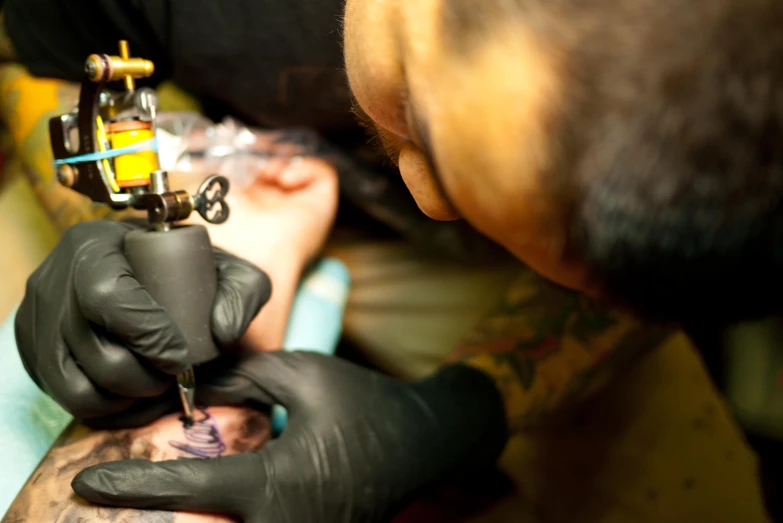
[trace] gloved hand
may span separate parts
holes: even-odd
[[[124,235],[136,226],[120,222],[98,221],[79,224],[68,229],[53,251],[28,280],[26,293],[16,317],[15,334],[22,361],[31,377],[40,388],[76,417],[96,426],[133,426],[148,423],[176,404],[176,394],[162,396],[176,383],[172,376],[186,368],[181,362],[186,353],[186,339],[162,307],[157,304],[135,279],[123,251]],[[270,295],[270,282],[264,273],[251,264],[215,249],[218,283],[212,314],[212,333],[219,344],[230,344],[239,338]]]
[[[480,371],[463,366],[447,367],[428,379],[413,384],[390,378],[338,359],[307,352],[271,352],[254,354],[206,382],[202,379],[202,403],[280,403],[289,410],[289,423],[281,436],[261,451],[208,460],[189,459],[155,463],[144,460],[120,461],[94,466],[79,473],[71,483],[76,493],[93,502],[119,506],[220,513],[238,516],[248,523],[319,522],[385,522],[425,489],[439,482],[494,464],[506,442],[506,425],[502,400],[493,382]]]

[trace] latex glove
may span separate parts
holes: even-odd
[[[271,352],[254,355],[211,380],[211,385],[202,388],[202,401],[225,403],[252,402],[284,404],[290,414],[286,431],[261,451],[208,460],[179,460],[155,463],[143,460],[118,461],[89,468],[79,473],[71,483],[76,493],[93,502],[120,506],[234,514],[249,523],[306,522],[385,522],[426,489],[441,481],[494,464],[506,441],[506,422],[500,395],[491,380],[480,371],[462,366],[447,367],[430,378],[415,384],[393,379],[338,359],[307,352]]]
[[[176,395],[163,394],[174,386],[173,375],[185,369],[186,340],[162,307],[158,305],[136,280],[123,251],[125,234],[135,226],[121,222],[97,221],[79,224],[68,229],[52,252],[28,280],[26,293],[16,316],[15,333],[21,358],[29,374],[39,387],[76,417],[94,426],[132,426],[144,424],[158,417],[176,403]],[[249,263],[217,250],[215,254],[218,282],[212,315],[212,331],[218,345],[231,344],[240,337],[270,295],[270,282],[264,273]]]

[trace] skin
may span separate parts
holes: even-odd
[[[564,256],[566,222],[542,178],[551,161],[547,121],[557,104],[562,85],[553,53],[520,24],[499,25],[470,53],[458,56],[446,49],[438,33],[438,22],[443,0],[423,0],[415,2],[347,0],[345,22],[345,58],[349,82],[359,107],[380,138],[422,211],[435,220],[449,220],[462,217],[548,279],[582,292],[593,292],[583,265]],[[517,65],[509,69],[505,57],[514,52]]]
[[[1,523],[19,523],[29,521],[45,521],[95,523],[103,521],[149,523],[228,523],[236,520],[223,516],[162,511],[143,511],[92,505],[73,494],[70,484],[74,476],[85,467],[107,461],[122,459],[148,459],[154,461],[177,459],[199,459],[170,443],[187,441],[177,414],[162,417],[148,426],[137,429],[110,431],[93,431],[75,423],[64,432],[33,473],[3,519]],[[225,448],[220,455],[228,455],[262,448],[269,436],[269,425],[266,417],[250,409],[230,407],[213,407],[208,410]]]

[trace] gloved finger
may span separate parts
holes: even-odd
[[[206,363],[196,367],[196,381],[199,385],[196,389],[196,404],[207,406],[252,406],[256,408],[270,407],[277,401],[265,391],[257,386],[254,380],[248,378],[238,369],[247,364],[247,358],[253,359],[253,352],[248,355],[224,355],[214,361]]]
[[[114,342],[110,337],[103,334],[102,328],[96,325],[88,326],[86,321],[80,318],[71,316],[63,325],[62,334],[74,357],[90,380],[99,387],[116,395],[133,398],[147,398],[159,396],[172,386],[174,378],[147,366],[134,355],[134,353]]]
[[[95,503],[132,508],[219,513],[243,516],[251,511],[249,504],[261,504],[258,498],[264,496],[265,471],[264,460],[261,453],[248,453],[213,459],[189,459],[166,461],[155,463],[145,460],[131,460],[111,462],[90,467],[78,473],[72,482],[72,489],[80,496]]]
[[[14,321],[14,335],[20,358],[27,373],[37,386],[43,391],[47,393],[34,368],[33,362],[27,360],[35,357],[37,354],[34,343],[36,326],[32,316],[33,301],[27,293],[24,299],[20,305]]]
[[[180,408],[180,403],[177,395],[165,394],[156,398],[147,398],[138,400],[129,408],[123,411],[111,415],[92,418],[87,418],[82,420],[85,425],[91,428],[105,430],[111,430],[123,428],[132,428],[145,426],[163,416]]]
[[[211,324],[213,335],[219,344],[224,346],[233,344],[241,337],[264,304],[268,301],[271,294],[271,282],[268,276],[253,264],[215,248],[215,260],[218,276],[218,284],[212,312]]]
[[[289,414],[294,414],[298,406],[299,390],[314,387],[313,356],[317,358],[318,354],[310,354],[295,352],[272,351],[247,353],[234,357],[225,357],[211,365],[207,371],[199,378],[199,398],[210,405],[259,403],[264,405],[281,404],[289,410]]]
[[[164,308],[157,303],[134,277],[130,266],[122,250],[110,250],[107,245],[101,244],[97,249],[102,250],[84,257],[76,267],[74,275],[74,289],[80,309],[86,319],[103,327],[129,349],[144,359],[157,369],[168,374],[176,374],[186,370],[187,346],[186,339]]]
[[[125,410],[134,403],[133,399],[114,395],[105,391],[101,390],[92,383],[73,358],[69,349],[65,344],[64,340],[55,340],[55,357],[48,359],[45,363],[39,360],[35,362],[27,362],[34,366],[34,370],[47,385],[47,392],[58,403],[62,405],[76,417],[80,418],[106,416]]]

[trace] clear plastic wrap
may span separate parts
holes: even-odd
[[[376,165],[361,161],[355,155],[329,143],[312,130],[304,128],[265,130],[248,127],[230,117],[217,124],[197,113],[189,112],[170,112],[158,114],[158,142],[161,168],[177,175],[193,173],[192,181],[198,183],[207,174],[219,174],[227,177],[231,183],[229,202],[256,180],[261,172],[282,169],[306,157],[310,162],[315,157],[329,164],[338,174],[341,200],[352,205],[364,215],[352,218],[352,225],[383,224],[422,249],[436,256],[462,260],[483,262],[503,260],[509,254],[462,221],[444,223],[431,220],[420,212],[400,177]]]
[[[320,141],[316,132],[306,129],[290,129],[270,131],[249,128],[230,118],[216,124],[196,113],[188,112],[161,113],[158,118],[158,142],[161,168],[170,172],[191,173],[198,175],[208,174],[220,174],[229,178],[233,186],[241,189],[252,183],[258,172],[263,170],[272,159],[293,159],[299,156],[309,156],[318,154]]]

